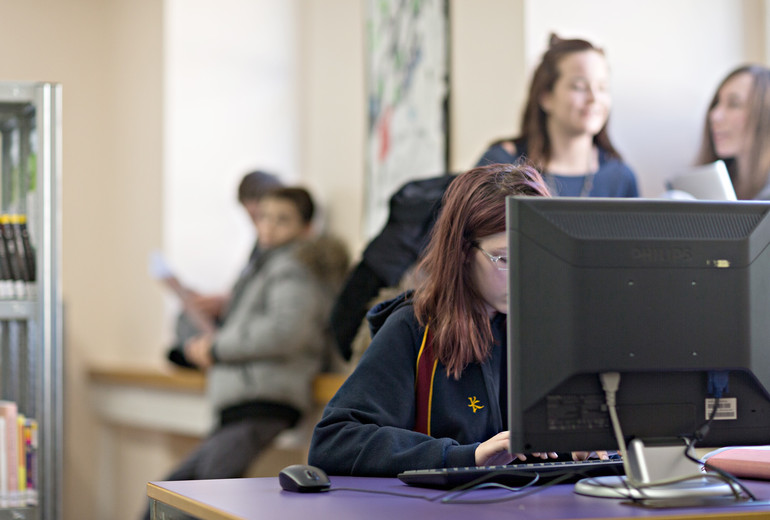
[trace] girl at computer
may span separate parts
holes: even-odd
[[[370,324],[375,336],[355,370],[328,405],[314,432],[308,461],[331,474],[367,476],[392,476],[409,469],[506,464],[514,459],[525,460],[525,455],[508,453],[506,390],[506,336],[508,251],[505,229],[505,197],[511,195],[549,196],[549,188],[535,169],[524,165],[496,164],[473,169],[456,177],[444,195],[444,204],[423,257],[417,268],[418,281],[415,290],[370,311]]]
[[[720,84],[709,106],[704,127],[701,149],[696,163],[705,164],[721,159],[726,163],[738,199],[770,200],[770,149],[767,145],[770,140],[770,69],[757,65],[745,65],[730,72]]]
[[[541,171],[553,194],[561,196],[625,197],[638,197],[638,190],[635,175],[622,160],[609,138],[607,126],[611,105],[611,95],[609,91],[609,69],[603,51],[583,39],[563,39],[551,34],[550,45],[533,75],[518,137],[499,140],[488,148],[476,165],[511,163],[524,156]]]

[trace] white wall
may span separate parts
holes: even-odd
[[[450,171],[459,172],[474,166],[490,142],[496,139],[514,135],[518,130],[521,109],[526,92],[526,75],[524,29],[524,12],[525,0],[475,0],[471,2],[456,0],[450,2],[451,49],[450,62],[451,89],[450,96]]]
[[[276,173],[286,182],[297,182],[299,178],[299,93],[297,0],[165,0],[164,5],[165,84],[164,89],[164,136],[163,249],[169,262],[182,280],[197,290],[207,292],[228,290],[246,259],[254,240],[254,228],[236,199],[237,187],[243,175],[254,168]]]
[[[366,113],[364,81],[364,2],[359,0],[301,0],[300,16],[301,50],[301,145],[298,152],[301,162],[301,178],[325,209],[324,219],[327,229],[343,238],[354,253],[362,248],[362,219],[364,199],[364,138],[366,127]]]

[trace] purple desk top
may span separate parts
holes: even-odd
[[[770,505],[745,507],[687,508],[652,510],[629,505],[618,500],[586,497],[574,494],[572,485],[558,485],[520,499],[490,504],[444,504],[421,499],[343,490],[317,494],[305,494],[286,492],[281,489],[276,478],[240,479],[164,482],[151,482],[148,486],[148,496],[205,519],[229,519],[260,520],[270,518],[285,520],[303,519],[366,520],[405,518],[441,518],[445,520],[478,520],[511,518],[526,520],[658,518],[666,520],[706,518],[723,520],[734,519],[770,519]],[[406,486],[397,479],[343,477],[331,477],[332,488],[351,488],[394,492],[427,497],[438,496],[441,491]],[[759,499],[770,500],[770,482],[747,481],[745,483]],[[511,495],[506,490],[476,490],[462,498],[476,500]]]

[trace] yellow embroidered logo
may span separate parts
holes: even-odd
[[[472,408],[474,414],[480,409],[484,408],[484,405],[479,404],[479,403],[478,399],[474,396],[472,397],[468,397],[468,398],[470,402],[469,407]]]

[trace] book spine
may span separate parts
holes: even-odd
[[[16,403],[9,401],[3,401],[0,405],[0,412],[5,418],[5,443],[4,450],[6,458],[7,487],[5,501],[8,507],[17,505],[18,495],[18,450],[17,445],[18,439],[17,428],[17,416],[18,412]]]
[[[17,447],[17,479],[18,483],[14,503],[19,506],[26,505],[26,485],[27,481],[26,474],[26,461],[23,429],[26,418],[20,412],[17,416],[16,431]]]
[[[26,297],[25,285],[26,271],[23,261],[17,248],[12,224],[11,223],[11,215],[4,214],[0,216],[0,228],[8,256],[11,273],[14,289],[14,298],[23,299]]]
[[[38,480],[37,461],[38,439],[38,424],[36,420],[27,418],[24,425],[23,434],[25,449],[26,501],[27,505],[36,505],[38,502]]]
[[[8,252],[0,232],[0,299],[6,300],[14,298],[14,288]]]
[[[9,472],[6,446],[7,442],[7,438],[6,434],[7,430],[6,426],[7,422],[6,417],[0,415],[0,507],[9,507],[9,484],[8,480]]]
[[[27,285],[28,297],[32,299],[36,298],[37,288],[37,263],[35,250],[31,242],[26,215],[18,215],[18,231],[17,235],[20,239],[20,246],[26,260],[27,280],[26,278]]]

